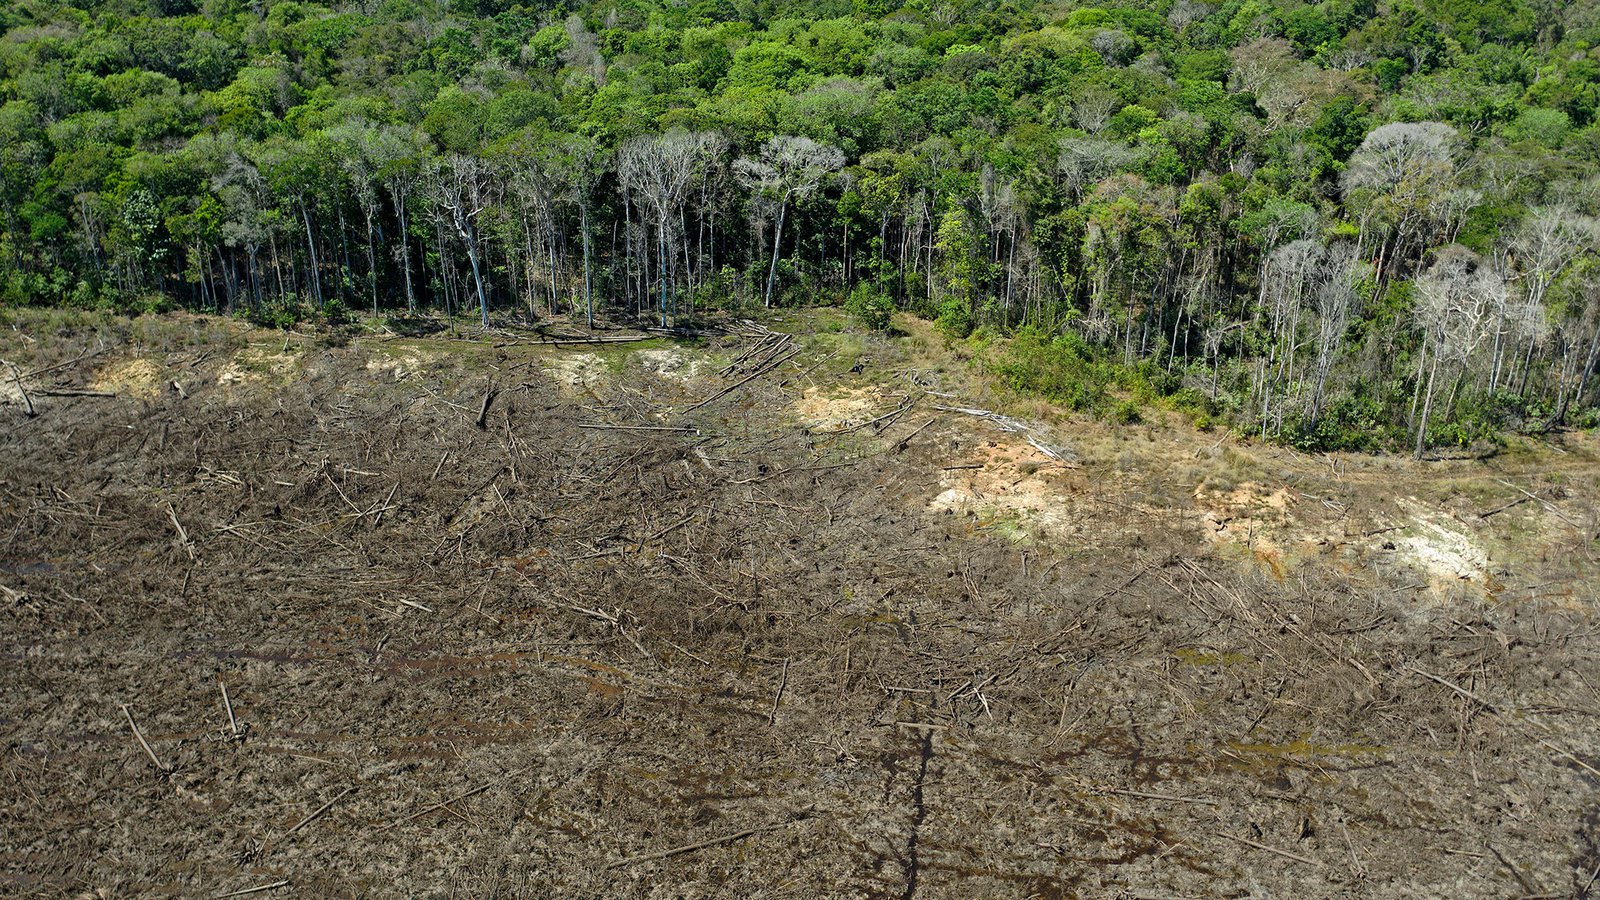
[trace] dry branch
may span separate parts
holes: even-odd
[[[475,423],[476,427],[481,430],[486,430],[487,426],[486,422],[488,413],[492,403],[499,392],[497,388],[491,387],[485,392]]]
[[[1245,838],[1229,834],[1225,832],[1215,832],[1220,836],[1282,857],[1311,865],[1320,868],[1325,868],[1326,864],[1317,860],[1264,844]]]
[[[286,879],[272,883],[249,888],[242,889],[222,894],[214,895],[214,900],[224,900],[228,898],[243,896],[262,892],[288,886],[291,882]]]
[[[779,684],[775,693],[772,706],[768,716],[768,726],[775,725],[776,715],[787,683],[790,661],[787,657],[784,661]]]
[[[236,739],[240,736],[240,732],[228,692],[225,683],[219,682],[222,699],[224,704],[229,723],[232,736]]]
[[[601,423],[578,423],[577,427],[581,429],[598,430],[649,431],[699,433],[699,429],[689,427],[628,425]]]
[[[165,766],[158,759],[133,718],[128,704],[121,704],[120,706],[131,729],[137,740],[159,772],[165,774],[171,771]]]
[[[395,821],[377,830],[386,831],[415,820],[433,812],[446,809],[450,805],[477,795],[523,771],[519,769],[492,781],[486,782],[476,787],[429,806],[420,811]]]
[[[657,339],[654,335],[637,335],[635,336],[567,337],[557,337],[549,339],[533,341],[518,341],[501,344],[495,346],[553,346],[576,345],[638,342]]]
[[[737,382],[714,393],[684,410],[684,413],[692,412],[728,394],[758,377],[772,371],[795,357],[802,351],[798,348],[794,348],[788,353],[780,357],[775,361],[756,369],[748,375]]]
[[[26,415],[31,418],[37,416],[37,412],[29,395],[23,383],[23,377],[15,365],[5,360],[5,365],[11,370],[13,379],[26,407]]]
[[[84,389],[59,388],[53,389],[36,389],[34,393],[45,396],[80,397],[115,398],[119,395],[115,392]]]
[[[1131,790],[1117,789],[1108,789],[1109,793],[1126,796],[1157,800],[1215,806],[1221,805],[1216,801],[1202,798],[1196,798]]]
[[[607,868],[614,869],[645,862],[663,859],[689,852],[732,842],[761,833],[775,831],[792,826],[796,822],[787,822],[751,828],[714,838],[657,852],[639,855],[609,864]]]
[[[197,560],[197,555],[194,546],[185,529],[177,518],[174,507],[169,503],[166,508],[170,520],[175,529],[180,541],[191,561]]]
[[[302,828],[322,815],[346,796],[355,791],[355,786],[349,786],[343,791],[325,803],[315,811],[302,819],[274,840],[273,844],[280,844]]]

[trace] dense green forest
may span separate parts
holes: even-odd
[[[362,309],[399,318],[425,312],[519,320],[565,318],[690,323],[710,309],[840,302],[877,325],[896,307],[934,318],[1016,388],[1087,409],[1154,401],[1307,448],[1461,445],[1502,431],[1594,424],[1600,392],[1600,176],[1600,12],[1555,0],[1134,0],[1106,5],[990,0],[601,0],[538,8],[501,0],[355,0],[324,5],[283,0],[12,0],[0,5],[0,303],[145,309],[174,305],[276,321]]]

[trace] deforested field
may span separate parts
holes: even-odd
[[[0,339],[0,740],[0,895],[27,897],[1090,897],[1588,897],[1600,871],[1600,644],[1595,632],[1600,440],[1578,431],[1457,460],[1302,454],[1159,418],[1123,426],[1063,415],[1004,394],[920,325],[894,337],[861,333],[820,312],[714,326],[689,337],[611,330],[288,333],[187,316],[127,320],[17,312]]]

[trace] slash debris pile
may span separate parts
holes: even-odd
[[[931,503],[998,440],[1035,441],[994,429],[876,340],[849,352],[812,337],[747,328],[681,345],[359,340],[344,347],[303,337],[220,334],[180,319],[162,344],[89,329],[4,339],[16,375],[0,409],[0,698],[0,893],[19,896],[979,897],[1480,897],[1584,895],[1596,880],[1600,699],[1592,583],[1559,594],[1526,579],[1501,592],[1430,599],[1413,584],[1312,559],[1283,571],[1219,556],[1194,509],[1120,496],[1109,465],[1077,490],[1072,539]],[[884,378],[880,405],[847,421],[802,422],[796,402]],[[143,378],[138,389],[94,379],[115,363]],[[583,380],[563,380],[560,360],[589,353]]]

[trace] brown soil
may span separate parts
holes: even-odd
[[[1453,463],[1305,456],[1159,423],[1121,429],[1035,414],[1026,434],[938,408],[1009,403],[961,366],[925,367],[942,350],[926,340],[812,334],[805,317],[782,323],[802,352],[698,410],[685,410],[754,370],[718,374],[756,339],[737,331],[699,346],[551,348],[513,340],[334,340],[232,329],[190,319],[144,321],[137,356],[123,325],[44,326],[20,314],[0,339],[0,355],[23,371],[38,415],[29,418],[17,392],[0,394],[0,738],[0,895],[55,897],[211,896],[273,885],[253,897],[1581,897],[1600,866],[1600,647],[1594,632],[1597,447],[1592,437]],[[116,397],[46,394],[91,385]]]

